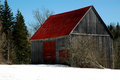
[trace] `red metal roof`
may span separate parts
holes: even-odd
[[[67,12],[63,13],[50,16],[45,22],[36,32],[31,38],[30,40],[41,39],[50,38],[62,36],[67,35],[71,34],[70,33],[77,24],[82,18],[89,9],[89,8],[93,6],[89,6],[84,8],[83,8]]]

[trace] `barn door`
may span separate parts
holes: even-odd
[[[44,42],[44,62],[47,63],[55,63],[56,57],[55,52],[56,54],[56,42],[54,41],[48,41]]]

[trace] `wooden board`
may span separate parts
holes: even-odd
[[[55,63],[56,59],[56,54],[55,56],[56,48],[56,42],[54,41],[48,41],[44,42],[44,43],[43,47],[44,46],[43,50],[44,54],[43,53],[44,57],[44,63]]]
[[[66,50],[60,50],[59,53],[59,58],[60,62],[64,63],[67,59],[68,53],[68,51]]]

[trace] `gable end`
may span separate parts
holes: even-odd
[[[106,35],[110,35],[111,39],[112,38],[114,37],[112,35],[103,21],[93,6],[88,10],[88,11],[78,23],[71,33],[72,35],[72,33],[76,33],[91,34],[97,34]]]

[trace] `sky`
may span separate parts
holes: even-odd
[[[34,22],[33,11],[37,9],[45,8],[49,9],[49,10],[54,12],[54,14],[62,13],[65,12],[73,10],[82,8],[83,7],[90,6],[88,5],[93,5],[105,23],[107,25],[111,24],[109,23],[115,23],[115,25],[118,21],[120,24],[120,0],[8,0],[8,3],[14,14],[15,16],[18,9],[19,9],[24,17],[26,25],[29,27],[29,25],[33,20]],[[3,4],[3,2],[5,0],[1,0]]]

